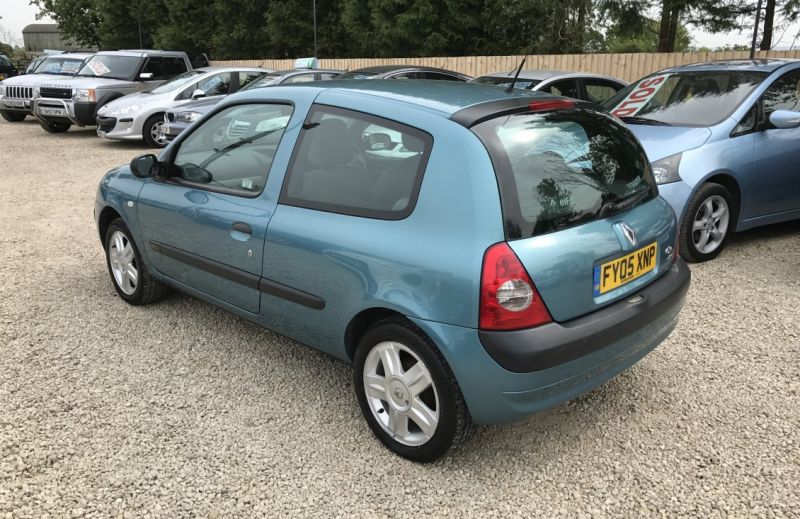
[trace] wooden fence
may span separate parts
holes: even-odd
[[[730,51],[724,52],[666,53],[590,54],[554,55],[536,55],[528,56],[525,69],[542,69],[589,72],[614,76],[629,82],[655,71],[674,66],[713,60],[736,59],[746,59],[750,54],[746,51]],[[320,68],[348,70],[377,65],[390,64],[404,64],[439,67],[456,71],[475,77],[493,72],[515,69],[520,63],[522,56],[470,56],[464,57],[386,58],[320,59]],[[257,59],[253,60],[213,61],[213,65],[236,65],[261,66],[279,70],[293,68],[294,60]],[[800,51],[764,51],[757,54],[757,58],[800,58]]]

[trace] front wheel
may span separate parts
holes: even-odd
[[[413,461],[422,462],[433,461],[466,442],[475,428],[455,378],[442,355],[430,339],[413,324],[403,319],[397,318],[382,321],[371,327],[360,340],[354,359],[354,381],[357,398],[363,414],[372,431],[384,445],[397,454]]]
[[[40,124],[43,129],[49,133],[63,133],[69,130],[71,123],[67,122],[52,122],[50,121],[46,122],[40,121]]]
[[[0,116],[7,121],[12,123],[21,122],[26,119],[26,114],[24,113],[17,112],[4,110],[0,110]]]
[[[121,298],[132,305],[143,305],[151,303],[163,298],[167,291],[167,286],[158,281],[151,276],[132,238],[129,230],[121,219],[118,218],[111,222],[106,232],[105,243],[107,266],[114,287]]]
[[[715,258],[720,254],[733,230],[735,223],[735,208],[732,195],[727,188],[719,184],[710,182],[702,185],[688,203],[681,223],[680,236],[680,249],[682,257],[688,262],[704,262]]]
[[[145,122],[142,132],[145,143],[149,146],[155,148],[164,148],[168,143],[163,129],[164,123],[164,114],[156,114],[149,117]]]

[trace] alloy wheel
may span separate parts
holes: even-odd
[[[166,146],[167,142],[166,136],[164,132],[164,121],[158,121],[151,126],[150,131],[150,135],[152,139],[157,145],[162,146]]]
[[[134,250],[131,242],[125,234],[119,231],[115,231],[111,237],[108,250],[109,262],[114,279],[121,291],[127,295],[132,295],[136,291],[138,280],[138,272]]]
[[[729,227],[730,217],[730,211],[727,201],[721,195],[712,195],[703,202],[698,209],[695,216],[692,227],[692,239],[695,247],[701,254],[708,254],[713,252],[719,248],[725,239]]]
[[[436,432],[439,424],[439,396],[430,371],[421,359],[409,348],[398,342],[388,341],[379,343],[371,349],[364,364],[363,373],[363,380],[367,403],[375,419],[385,432],[398,442],[408,446],[420,446],[431,440]]]

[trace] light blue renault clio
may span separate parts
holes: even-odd
[[[658,193],[648,160],[633,134],[614,118],[583,102],[519,90],[508,93],[491,86],[424,81],[339,81],[255,90],[231,96],[181,134],[158,158],[148,154],[107,173],[98,187],[95,215],[113,285],[122,300],[136,305],[155,302],[172,286],[353,364],[356,398],[373,433],[392,451],[415,461],[429,461],[464,443],[476,424],[510,422],[556,405],[598,386],[637,362],[672,333],[691,278],[676,250],[676,215]]]
[[[627,123],[643,145],[651,161],[660,193],[673,207],[680,221],[680,250],[685,259],[698,262],[712,259],[720,253],[731,233],[765,225],[800,218],[800,64],[798,60],[765,59],[717,61],[690,65],[663,70],[634,83],[603,103],[612,113]]]

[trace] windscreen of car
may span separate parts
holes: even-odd
[[[142,58],[133,56],[103,55],[96,55],[88,61],[78,74],[78,76],[87,77],[100,77],[112,79],[129,80],[133,80],[142,62]]]
[[[629,123],[650,124],[662,124],[680,126],[705,127],[717,124],[729,116],[739,105],[766,77],[766,73],[747,71],[698,71],[694,72],[663,73],[648,77],[627,87],[602,103],[612,114]]]
[[[355,71],[346,72],[337,76],[335,79],[367,79],[372,77],[378,75],[378,73],[373,71],[353,70]]]
[[[632,133],[610,117],[593,112],[580,110],[563,110],[541,114],[527,113],[499,117],[476,125],[473,129],[489,150],[498,178],[507,239],[519,239],[547,233],[599,219],[614,213],[615,206],[628,208],[657,196],[657,190],[647,157]]]
[[[41,62],[33,72],[36,74],[47,74],[73,76],[79,71],[85,60],[78,58],[72,58],[57,56],[53,57],[50,57]]]
[[[470,82],[485,84],[489,84],[503,87],[507,87],[511,85],[513,81],[513,76],[509,77],[482,76],[473,80]],[[531,89],[542,81],[539,80],[518,78],[515,84],[515,88],[524,89]]]
[[[253,89],[260,88],[273,85],[283,74],[277,74],[269,73],[263,75],[257,79],[251,82],[244,87],[239,90],[241,91]]]
[[[2,55],[0,55],[0,66],[9,67],[13,67],[13,65],[10,60],[6,57]]]
[[[203,71],[191,70],[177,76],[171,80],[151,90],[150,93],[155,94],[167,93],[181,88],[192,81],[196,77],[203,74]]]

